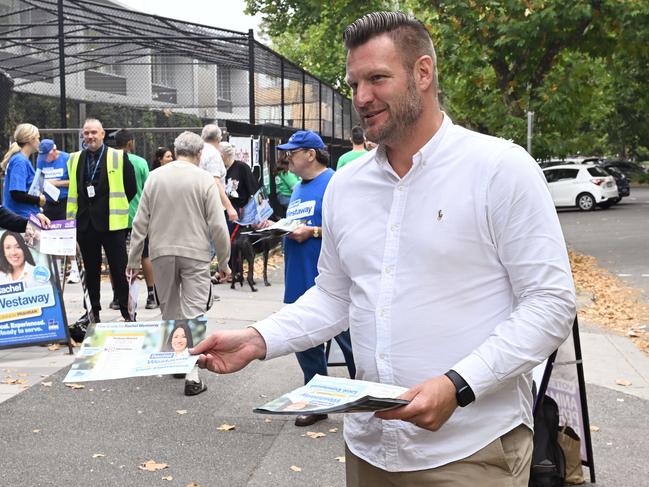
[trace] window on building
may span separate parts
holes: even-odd
[[[165,56],[155,55],[151,55],[151,80],[153,84],[161,85],[169,87],[174,87],[173,78],[173,63],[171,62],[171,58]]]

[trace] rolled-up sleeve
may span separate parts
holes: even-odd
[[[543,175],[537,164],[523,149],[511,147],[501,154],[486,191],[486,210],[492,239],[501,262],[507,272],[517,304],[514,310],[477,349],[453,366],[472,388],[477,398],[496,389],[503,381],[526,372],[545,360],[569,335],[576,311],[574,286],[565,243],[559,221]]]

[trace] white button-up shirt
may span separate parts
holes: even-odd
[[[316,284],[294,304],[254,326],[267,342],[267,359],[317,345],[342,332],[349,322],[358,379],[410,387],[454,368],[468,382],[477,397],[475,402],[456,411],[441,429],[434,433],[403,421],[383,421],[366,412],[345,416],[345,439],[352,453],[387,471],[408,471],[432,468],[469,456],[521,423],[532,427],[530,370],[549,356],[569,334],[575,311],[574,287],[561,228],[543,176],[536,162],[520,147],[503,140],[475,133],[455,125],[445,114],[443,124],[431,140],[414,155],[410,171],[401,179],[392,169],[381,147],[352,162],[334,176],[324,197],[322,247]]]

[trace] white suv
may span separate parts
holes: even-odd
[[[570,207],[577,206],[580,210],[587,211],[593,210],[597,206],[604,208],[610,207],[618,196],[618,190],[614,178],[598,166],[590,164],[586,165],[560,165],[547,168],[543,170],[554,202],[555,207]]]

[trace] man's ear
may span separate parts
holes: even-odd
[[[417,59],[413,68],[413,72],[415,83],[421,91],[425,91],[431,88],[434,82],[435,66],[431,56],[425,55]]]

